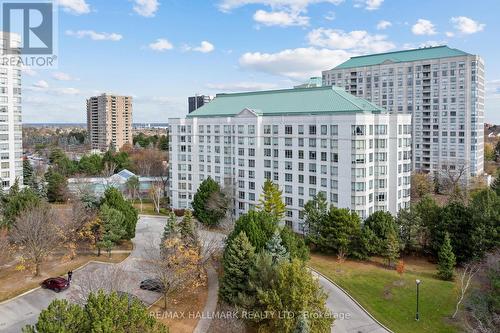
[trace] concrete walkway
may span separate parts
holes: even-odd
[[[203,316],[198,322],[193,333],[206,333],[210,327],[212,319],[210,315],[216,311],[218,300],[219,283],[218,279],[218,275],[216,271],[212,265],[207,267],[208,292],[207,299],[205,306],[203,310]]]

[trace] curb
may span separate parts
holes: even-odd
[[[310,266],[307,266],[310,270],[319,276],[323,277],[323,278],[331,283],[349,297],[351,300],[377,324],[388,332],[391,333],[395,333],[379,321],[369,312],[352,296],[344,289],[341,287],[331,279],[318,271],[314,269]]]

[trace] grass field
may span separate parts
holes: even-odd
[[[385,268],[378,259],[368,262],[361,262],[347,261],[342,264],[337,263],[336,258],[322,255],[312,255],[309,265],[330,278],[348,292],[376,318],[390,329],[397,333],[448,333],[460,331],[456,325],[449,319],[454,309],[456,298],[454,283],[438,280],[435,276],[435,266],[423,260],[411,259],[405,260],[406,270],[401,279],[397,271]],[[420,288],[420,321],[415,321],[416,301],[416,289],[415,282],[416,278],[422,281]]]
[[[152,202],[143,202],[142,207],[142,211],[140,202],[137,201],[133,203],[133,205],[137,210],[139,214],[152,215],[156,215],[163,216],[167,215],[164,209],[161,210],[160,213],[157,213]]]

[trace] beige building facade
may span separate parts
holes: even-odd
[[[90,97],[87,101],[87,124],[91,148],[103,151],[106,151],[111,148],[119,150],[127,143],[132,144],[132,97],[128,96],[121,96],[106,94],[101,94],[103,95]]]

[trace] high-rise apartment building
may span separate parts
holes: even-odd
[[[176,208],[188,208],[201,182],[209,176],[223,186],[232,185],[234,192],[234,204],[236,217],[256,206],[265,180],[270,179],[281,187],[286,208],[286,223],[299,232],[303,231],[303,208],[305,203],[320,192],[324,192],[328,201],[335,206],[352,209],[365,218],[374,211],[382,210],[394,213],[409,204],[410,196],[411,148],[411,116],[406,114],[391,114],[369,102],[351,95],[339,87],[320,87],[217,95],[213,101],[182,119],[169,119],[171,137],[169,145],[170,167],[169,188],[172,206]]]
[[[466,170],[467,178],[481,174],[483,170],[484,84],[484,65],[481,57],[445,46],[440,46],[354,57],[334,68],[323,72],[322,76],[324,85],[341,87],[353,95],[364,98],[394,114],[412,114],[413,126],[413,166],[415,170],[430,172],[438,176],[442,173],[459,169]]]
[[[5,52],[8,38],[6,32],[0,32],[0,48],[3,61],[0,64],[0,177],[2,188],[7,190],[17,179],[21,185],[23,181],[22,150],[22,118],[21,95],[21,64],[16,61],[8,61],[8,56]],[[10,34],[10,46],[14,48],[21,43],[20,37],[16,34]]]
[[[133,144],[132,133],[132,97],[128,96],[119,96],[107,94],[103,94],[99,96],[90,97],[87,101],[87,124],[91,148],[103,151],[113,148],[117,150],[121,149],[125,143]]]
[[[210,96],[206,95],[197,95],[189,97],[188,98],[188,113],[190,113],[210,102],[212,98]]]

